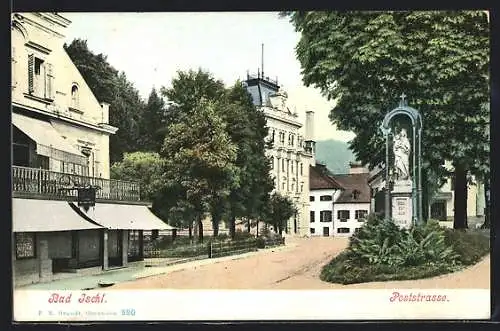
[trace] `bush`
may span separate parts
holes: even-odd
[[[482,234],[446,229],[440,226],[438,222],[430,220],[425,224],[412,227],[409,231],[401,229],[392,222],[378,217],[369,217],[365,225],[355,234],[351,238],[348,248],[323,267],[320,278],[325,281],[346,284],[374,281],[401,280],[419,279],[456,271],[466,265],[474,264],[489,252],[489,238]]]
[[[458,254],[458,261],[466,266],[473,265],[490,252],[490,241],[489,236],[486,236],[480,232],[455,230],[451,229],[445,229],[445,242],[452,246],[454,251]]]

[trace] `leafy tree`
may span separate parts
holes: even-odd
[[[163,147],[160,154],[165,161],[164,168],[164,182],[166,187],[179,187],[184,194],[184,198],[177,201],[177,207],[187,211],[194,216],[193,220],[198,225],[199,233],[199,240],[203,241],[203,226],[202,219],[206,213],[210,211],[210,204],[216,196],[227,196],[231,187],[238,184],[238,169],[233,165],[236,158],[236,147],[231,141],[226,132],[225,125],[215,108],[214,102],[199,100],[197,105],[189,111],[191,115],[189,122],[183,121],[171,123],[168,128]]]
[[[286,228],[287,221],[293,216],[294,216],[297,210],[292,200],[291,199],[276,192],[271,195],[269,200],[267,200],[268,204],[265,208],[267,210],[267,214],[264,219],[265,222],[273,226],[275,231],[281,235],[283,230]]]
[[[63,45],[66,51],[80,72],[93,93],[99,101],[110,103],[110,124],[119,128],[118,132],[110,137],[110,158],[112,163],[123,159],[123,153],[135,151],[140,149],[139,130],[139,119],[144,108],[144,104],[132,83],[127,80],[126,76],[123,72],[119,72],[109,64],[105,55],[101,54],[95,54],[88,49],[86,40],[78,39],[74,39],[70,45]]]
[[[489,124],[489,32],[486,14],[481,11],[417,11],[413,12],[291,12],[281,14],[288,17],[301,36],[295,51],[302,67],[303,79],[306,86],[316,86],[330,100],[337,100],[335,107],[331,110],[330,118],[340,129],[353,131],[356,135],[349,145],[359,160],[374,166],[384,162],[384,140],[379,131],[380,123],[387,112],[396,106],[398,96],[405,92],[409,97],[409,104],[419,110],[423,118],[424,128],[422,144],[423,160],[423,183],[437,179],[441,181],[451,174],[442,165],[442,160],[452,160],[454,168],[453,173],[455,180],[455,197],[454,228],[467,228],[467,175],[474,175],[479,179],[489,172],[489,134],[487,129]]]
[[[161,148],[166,132],[166,128],[167,124],[166,119],[166,105],[162,98],[158,95],[157,90],[153,88],[149,96],[147,104],[146,103],[144,111],[139,121],[139,136],[141,143],[141,149],[150,151],[159,152]]]

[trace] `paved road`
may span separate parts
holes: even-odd
[[[288,240],[290,248],[259,254],[236,260],[226,260],[215,264],[193,265],[185,269],[173,271],[166,274],[152,276],[132,281],[117,284],[107,289],[146,289],[159,288],[182,289],[336,289],[407,288],[490,288],[490,269],[489,256],[475,266],[457,273],[437,277],[423,280],[411,281],[378,282],[348,285],[333,284],[321,281],[319,277],[322,266],[330,261],[332,257],[346,248],[348,243],[348,239],[342,238],[330,238],[319,237],[310,239],[301,238]]]

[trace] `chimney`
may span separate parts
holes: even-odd
[[[101,102],[100,104],[102,112],[102,116],[101,121],[102,124],[109,124],[109,106],[111,105],[105,102]]]
[[[369,173],[369,170],[360,163],[358,162],[350,162],[349,165],[350,167],[349,174],[356,174]]]

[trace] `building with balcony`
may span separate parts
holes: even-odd
[[[248,75],[245,84],[255,106],[262,110],[266,118],[269,131],[268,139],[272,144],[272,148],[268,149],[267,153],[271,160],[275,191],[287,196],[293,200],[297,210],[296,215],[287,221],[286,234],[309,235],[309,165],[313,163],[315,146],[313,126],[314,112],[310,111],[306,112],[305,135],[301,130],[303,125],[298,119],[298,113],[292,112],[287,103],[287,93],[281,89],[277,82],[259,72],[256,76]]]
[[[14,282],[16,286],[37,282],[48,281],[79,272],[101,272],[113,267],[121,267],[142,259],[143,231],[172,229],[149,211],[148,203],[140,199],[139,183],[110,180],[109,136],[116,133],[117,128],[109,124],[109,105],[98,101],[63,48],[65,29],[71,22],[57,13],[12,13],[11,37],[12,90],[12,133],[13,245],[12,249]],[[79,205],[84,193],[90,193],[90,201],[96,201],[92,207]]]
[[[368,178],[368,173],[366,169],[355,163],[350,164],[350,174],[333,174],[323,165],[318,163],[310,168],[310,207],[309,211],[310,215],[310,232],[312,236],[351,236],[363,225],[370,210],[370,189],[367,182]]]

